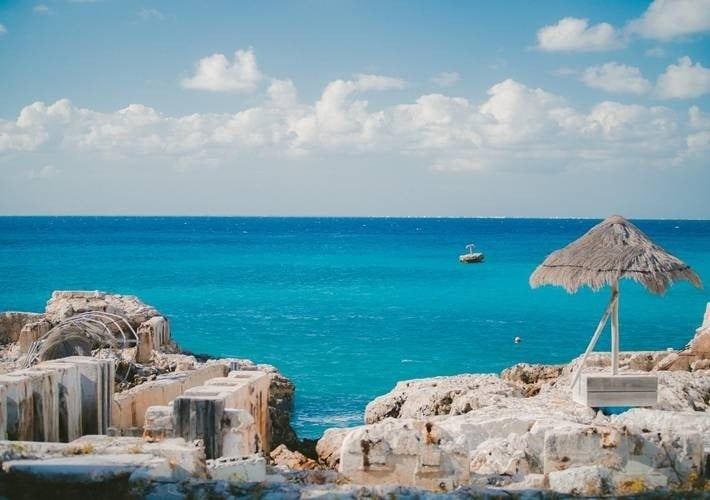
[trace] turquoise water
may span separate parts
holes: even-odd
[[[595,294],[585,289],[572,296],[554,286],[531,290],[527,278],[547,254],[578,237],[599,221],[555,219],[242,218],[0,217],[0,310],[41,311],[52,290],[60,289],[97,289],[138,296],[171,318],[174,338],[187,350],[221,356],[233,356],[274,364],[297,384],[296,429],[301,437],[316,437],[327,427],[361,423],[365,404],[403,379],[470,372],[496,372],[516,362],[564,363],[584,350],[608,299],[608,289]],[[710,298],[708,292],[679,282],[661,299],[631,281],[623,281],[621,291],[621,350],[681,348],[691,337]],[[706,281],[710,282],[710,221],[640,221],[633,221],[656,242],[691,265]],[[456,259],[470,241],[487,254],[482,265],[460,265]],[[600,340],[599,350],[608,349],[608,333]],[[516,335],[523,339],[519,345],[511,341]]]

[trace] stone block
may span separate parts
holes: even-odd
[[[597,465],[620,471],[625,466],[629,456],[629,438],[616,429],[609,427],[572,427],[574,428],[553,429],[546,431],[544,440],[543,471],[549,473],[574,467]]]
[[[233,408],[238,408],[247,409],[254,419],[257,431],[261,442],[262,450],[267,453],[271,450],[271,424],[269,414],[269,401],[272,377],[269,373],[262,371],[241,370],[239,371],[231,371],[226,378],[226,380],[239,380],[247,382],[248,396],[248,401],[244,401]],[[225,382],[225,378],[217,378],[207,382],[207,384],[216,383],[230,383]]]
[[[136,361],[139,363],[146,363],[150,361],[152,357],[154,348],[153,337],[152,332],[148,330],[139,328],[137,332],[137,338]]]
[[[159,441],[173,436],[173,410],[172,406],[151,406],[146,411],[145,415],[143,437],[148,440],[153,441]]]
[[[59,441],[59,409],[60,373],[54,370],[44,368],[34,367],[35,368],[14,372],[20,374],[25,374],[30,378],[32,390],[33,406],[33,440],[49,442]]]
[[[207,467],[208,473],[212,479],[233,482],[263,482],[266,478],[266,462],[263,456],[257,455],[241,458],[221,458],[214,460],[208,460]]]
[[[111,413],[114,385],[114,366],[112,360],[101,359],[85,356],[73,356],[56,360],[55,362],[74,364],[79,368],[81,392],[82,396],[82,434],[104,434],[111,425]]]
[[[42,320],[25,324],[20,331],[19,336],[20,351],[23,355],[28,353],[32,344],[39,339],[51,329],[53,324],[43,318]]]
[[[246,410],[229,408],[224,410],[222,421],[222,457],[240,457],[260,452],[262,448],[259,436],[256,429],[254,420],[250,413]]]
[[[0,375],[0,385],[5,386],[6,402],[6,431],[7,439],[14,441],[18,440],[29,441],[33,440],[33,420],[34,412],[32,386],[30,376],[14,373],[8,374]]]
[[[2,466],[4,473],[3,482],[8,491],[22,492],[22,498],[43,498],[50,495],[59,498],[129,498],[128,479],[133,472],[155,459],[152,455],[142,454],[126,454],[97,456],[91,455],[3,462]],[[47,484],[52,485],[49,491]]]
[[[205,454],[208,459],[219,458],[222,454],[222,445],[221,422],[225,407],[224,399],[220,394],[214,395],[184,395],[177,398],[173,403],[173,415],[174,434],[190,442],[200,440],[204,443]]]
[[[433,422],[408,419],[386,419],[377,423],[353,429],[345,438],[341,447],[340,472],[358,484],[399,484],[405,486],[414,486],[438,491],[451,490],[469,483],[469,456],[466,448],[450,434]]]
[[[596,497],[609,495],[612,491],[613,486],[612,477],[610,471],[604,467],[590,465],[588,466],[576,467],[564,470],[551,472],[548,475],[549,488],[558,493],[580,496],[592,496]]]
[[[82,400],[80,375],[78,366],[68,363],[59,363],[48,361],[36,365],[32,370],[49,370],[56,371],[58,375],[58,409],[59,441],[68,442],[78,438],[82,435]]]
[[[167,438],[161,441],[153,442],[147,442],[141,437],[85,436],[68,444],[69,449],[80,450],[90,449],[94,455],[139,454],[149,454],[156,457],[166,458],[172,463],[172,468],[182,470],[180,474],[198,478],[206,478],[205,457],[202,449],[186,442],[180,438]]]
[[[38,321],[43,318],[43,314],[35,313],[10,311],[8,312],[0,312],[0,344],[5,344],[17,342],[21,331],[26,324]]]
[[[0,440],[7,440],[7,396],[6,394],[7,390],[4,385],[0,385]]]
[[[141,324],[138,329],[138,333],[145,332],[152,338],[150,340],[153,345],[153,349],[157,349],[164,345],[168,344],[170,341],[170,325],[168,319],[162,316],[155,316],[142,323]]]
[[[195,370],[174,372],[158,376],[156,380],[142,384],[128,390],[115,394],[111,406],[111,424],[119,429],[133,427],[143,427],[145,412],[151,406],[165,406],[188,389],[197,386],[214,377],[223,377],[226,372],[226,366],[219,364],[212,364],[199,367]]]

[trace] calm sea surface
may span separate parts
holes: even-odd
[[[0,217],[0,310],[42,311],[53,289],[84,289],[136,295],[171,318],[174,338],[188,351],[246,358],[275,365],[297,385],[296,429],[301,437],[318,437],[326,427],[360,424],[365,404],[403,379],[472,372],[496,372],[517,362],[564,363],[584,350],[608,299],[608,289],[595,294],[585,289],[572,296],[559,288],[530,289],[527,278],[546,255],[581,235],[599,221],[555,219],[290,218],[115,217]],[[678,282],[664,297],[656,297],[628,279],[621,284],[621,350],[661,349],[684,346],[700,323],[710,293]],[[710,287],[710,221],[639,220],[634,222],[659,244],[692,266]],[[456,260],[470,241],[487,255],[482,265],[461,265]],[[596,349],[608,349],[608,331]],[[519,345],[512,342],[515,335],[524,339]]]

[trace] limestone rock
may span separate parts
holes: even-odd
[[[375,424],[355,428],[344,439],[341,452],[340,472],[358,484],[395,484],[421,487],[433,490],[452,490],[469,482],[469,462],[467,449],[456,437],[433,420],[395,419],[389,418]]]
[[[320,467],[316,461],[308,458],[300,452],[289,450],[285,445],[281,444],[270,453],[270,456],[276,465],[280,465],[295,470],[313,470],[320,469]]]
[[[657,371],[659,380],[658,393],[658,403],[654,408],[663,410],[682,411],[694,410],[701,411],[706,411],[710,402],[710,375],[701,371],[694,372],[678,371]]]
[[[125,317],[134,329],[138,328],[140,324],[155,316],[159,316],[159,312],[155,308],[144,303],[135,296],[125,295],[114,295],[99,291],[55,291],[47,304],[45,311],[46,318],[55,324],[80,313],[92,311],[101,311],[120,315]]]
[[[207,461],[208,473],[212,479],[222,480],[232,482],[263,482],[266,478],[266,461],[261,455],[252,455],[241,458],[221,458]]]
[[[504,370],[501,374],[501,379],[512,383],[520,387],[526,397],[533,396],[539,392],[542,384],[556,380],[560,375],[565,365],[547,365],[520,363]]]
[[[524,435],[516,434],[511,434],[506,438],[490,438],[479,445],[471,454],[470,470],[473,476],[480,476],[486,479],[483,485],[491,483],[491,476],[498,476],[502,475],[517,478],[535,472],[541,472],[537,457],[532,456],[528,450],[527,440]]]
[[[612,491],[612,479],[609,470],[604,467],[596,466],[586,466],[582,467],[577,467],[560,471],[551,472],[548,476],[549,484],[550,489],[560,493],[582,496],[600,496],[609,495]]]
[[[16,342],[18,341],[22,328],[28,323],[36,322],[42,319],[43,315],[38,313],[24,312],[0,312],[0,344],[6,344]]]
[[[283,443],[290,449],[298,449],[301,445],[295,432],[291,426],[291,417],[294,410],[295,386],[292,381],[280,373],[278,369],[269,364],[255,364],[252,360],[242,359],[228,359],[222,361],[227,363],[230,371],[244,371],[257,370],[269,373],[271,378],[269,390],[268,406],[271,429],[271,443],[273,448]]]
[[[349,432],[353,430],[353,428],[332,428],[326,430],[316,446],[316,450],[318,457],[318,459],[328,467],[334,469],[338,467],[340,460],[340,452],[343,441]]]
[[[507,397],[522,397],[522,391],[511,383],[489,374],[462,375],[411,380],[397,383],[394,389],[387,394],[379,397],[368,404],[365,411],[365,423],[374,423],[389,417],[400,418],[413,418],[440,415],[461,414],[485,406]]]
[[[698,371],[704,370],[705,371],[710,370],[710,358],[706,359],[700,359],[693,362],[690,366],[691,371],[695,372]]]

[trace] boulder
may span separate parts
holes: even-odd
[[[340,453],[343,441],[347,435],[354,428],[332,428],[326,430],[321,438],[317,443],[316,450],[319,461],[332,469],[337,469],[340,461]]]
[[[523,393],[527,397],[532,396],[539,393],[541,386],[546,383],[556,380],[560,375],[565,365],[549,365],[535,364],[519,363],[511,367],[506,369],[500,374],[501,379],[512,383],[520,387]]]
[[[292,470],[315,470],[321,468],[317,462],[308,458],[300,452],[289,450],[285,445],[281,444],[270,453],[270,457],[276,465],[284,466]]]
[[[386,394],[377,398],[368,404],[365,411],[365,423],[374,423],[389,417],[398,418],[415,418],[439,415],[462,414],[481,407],[488,406],[508,397],[523,397],[522,391],[512,383],[502,380],[497,375],[485,374],[472,375],[468,374],[453,376],[411,380],[397,383],[393,390]]]
[[[680,411],[707,411],[710,400],[710,373],[699,371],[694,372],[680,371],[658,371],[658,401],[654,408],[659,410]]]
[[[432,420],[397,419],[389,418],[375,424],[354,428],[344,439],[341,451],[340,472],[358,484],[394,484],[421,487],[433,490],[449,491],[469,483],[469,465],[468,450],[455,436]]]
[[[40,313],[22,312],[9,311],[11,312],[0,312],[0,344],[5,344],[17,342],[19,339],[20,333],[22,329],[26,324],[42,320],[44,316]]]
[[[155,316],[161,315],[155,308],[144,303],[135,296],[127,295],[114,295],[99,291],[54,291],[46,306],[45,313],[46,318],[54,324],[78,314],[93,311],[100,311],[119,315],[125,317],[134,329],[138,329],[140,324]]]
[[[611,494],[613,486],[611,474],[605,467],[597,466],[583,466],[552,472],[548,475],[549,487],[556,492],[578,496],[603,496]]]

